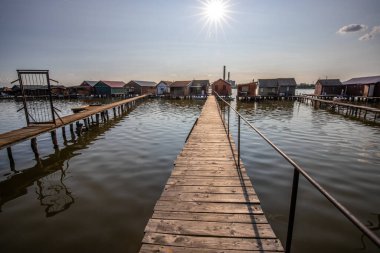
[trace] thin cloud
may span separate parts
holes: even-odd
[[[380,33],[380,26],[374,26],[370,32],[368,33],[367,33],[359,38],[359,40],[363,41],[367,41],[372,39]]]
[[[342,34],[354,32],[363,31],[367,30],[369,28],[365,25],[361,24],[349,24],[351,25],[347,25],[340,28],[340,29],[336,32]]]

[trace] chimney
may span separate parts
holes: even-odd
[[[226,66],[223,66],[223,80],[225,80],[226,68]]]
[[[228,83],[230,80],[230,72],[228,72]]]

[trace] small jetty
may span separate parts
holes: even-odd
[[[120,101],[104,105],[96,106],[89,106],[77,113],[59,118],[55,123],[37,124],[30,124],[26,127],[0,134],[0,150],[6,148],[7,148],[8,157],[10,161],[11,167],[14,167],[14,162],[11,147],[16,144],[31,139],[31,147],[37,159],[39,157],[36,137],[42,134],[50,132],[54,148],[58,148],[58,143],[56,131],[57,129],[62,128],[62,135],[65,140],[66,134],[65,126],[70,125],[70,132],[74,135],[74,124],[75,122],[77,134],[81,134],[82,128],[89,129],[91,124],[99,124],[100,120],[104,122],[109,120],[109,110],[113,110],[114,117],[121,114],[136,103],[136,101],[146,97],[148,95],[143,95],[137,97],[125,99]],[[83,121],[83,124],[78,122]],[[95,120],[93,117],[95,114]]]
[[[191,132],[183,149],[174,163],[174,168],[161,196],[154,208],[153,215],[146,226],[140,253],[157,252],[257,252],[284,252],[282,244],[273,231],[265,216],[251,182],[241,161],[239,167],[234,159],[235,143],[230,143],[218,109],[215,96],[208,96],[202,111]]]
[[[306,103],[311,103],[314,107],[321,108],[329,109],[343,115],[353,117],[364,120],[369,121],[377,122],[380,117],[380,109],[378,108],[359,105],[354,104],[346,102],[322,99],[311,96],[304,96],[299,98],[299,101]]]

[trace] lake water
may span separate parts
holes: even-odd
[[[0,225],[0,252],[23,252],[27,251],[50,252],[138,252],[144,228],[170,174],[174,161],[181,150],[187,135],[200,112],[204,101],[147,99],[123,117],[93,128],[82,136],[64,143],[59,135],[60,151],[54,151],[49,135],[42,135],[37,139],[42,161],[40,165],[36,163],[28,141],[12,147],[17,171],[10,171],[5,149],[0,151],[0,192],[1,202]],[[234,101],[233,105],[246,117],[259,128],[277,145],[314,177],[335,197],[379,235],[380,217],[380,127],[353,120],[322,110],[315,110],[311,106],[288,101],[278,102],[242,103]],[[305,181],[301,179],[294,234],[293,252],[378,252],[377,248],[361,235],[336,209]],[[242,157],[268,218],[278,236],[285,242],[292,175],[292,168],[264,142],[243,125],[242,130]],[[12,101],[0,101],[0,133],[25,125],[22,112],[16,113],[20,105]],[[66,114],[74,107],[84,103],[80,101],[66,102],[56,104]],[[232,132],[236,138],[236,117],[232,114]]]

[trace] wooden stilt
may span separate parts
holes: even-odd
[[[11,170],[14,171],[15,169],[15,164],[12,152],[11,147],[7,147],[7,154],[9,159]]]
[[[84,125],[87,132],[89,128],[87,119],[83,119]]]
[[[57,149],[59,147],[58,144],[56,132],[56,130],[52,130],[54,131],[51,131],[51,136],[54,148]]]
[[[81,136],[82,132],[82,124],[79,124],[81,123],[77,121],[76,123],[76,127],[77,135],[80,136]]]
[[[36,138],[32,138],[31,141],[31,147],[33,152],[35,156],[35,158],[38,162],[40,161],[38,149],[37,143],[37,139]]]
[[[114,106],[113,110],[114,118],[116,118],[116,110]]]
[[[96,117],[96,123],[99,124],[99,114],[97,112]]]
[[[64,142],[67,142],[66,134],[65,127],[64,125],[61,129],[62,129],[62,135]]]

